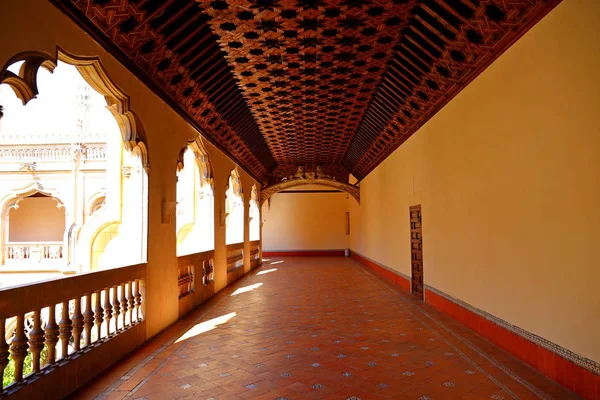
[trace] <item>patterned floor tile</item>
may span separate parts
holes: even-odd
[[[75,399],[97,398],[164,399],[184,398],[197,399],[394,399],[430,400],[435,399],[575,399],[574,395],[540,375],[465,327],[372,274],[348,258],[279,258],[277,265],[262,267],[274,270],[268,274],[251,274],[223,291],[71,397]],[[215,325],[213,329],[177,342],[180,337],[196,325],[222,316],[232,316],[226,322]],[[233,291],[245,287],[254,288],[233,296]]]

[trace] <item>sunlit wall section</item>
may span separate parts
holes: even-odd
[[[244,206],[242,185],[239,173],[236,168],[230,174],[228,187],[226,193],[226,216],[225,220],[226,224],[226,244],[240,243],[244,241]]]
[[[210,165],[207,153],[198,139],[185,148],[178,163],[177,200],[177,217],[176,221],[177,243],[177,256],[201,252],[214,249],[214,191]]]
[[[249,205],[249,241],[255,241],[260,240],[260,221],[259,198],[259,194],[256,185],[253,185]]]

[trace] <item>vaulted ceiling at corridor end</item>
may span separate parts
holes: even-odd
[[[350,173],[361,179],[384,159],[526,31],[561,0],[141,0],[50,0],[84,28],[183,116],[260,180],[273,182],[293,173],[299,165],[310,171],[320,165],[324,172],[344,181]]]

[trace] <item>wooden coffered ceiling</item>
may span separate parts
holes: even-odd
[[[103,45],[178,112],[261,181],[273,181],[292,174],[299,165],[310,171],[321,165],[324,172],[345,181],[350,173],[361,179],[402,143],[526,31],[561,0],[101,0],[51,0]]]

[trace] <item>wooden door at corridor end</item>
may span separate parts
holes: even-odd
[[[411,282],[411,291],[414,296],[422,300],[423,300],[423,267],[422,244],[422,224],[421,205],[410,207],[411,248],[411,263],[412,267]]]

